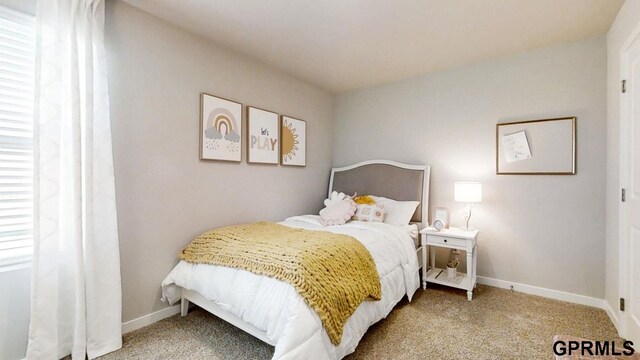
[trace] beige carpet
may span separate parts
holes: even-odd
[[[614,327],[603,310],[561,302],[485,286],[479,286],[474,293],[474,301],[468,302],[464,291],[434,286],[426,291],[418,290],[413,302],[409,303],[405,300],[398,304],[389,316],[371,327],[356,349],[347,359],[552,359],[552,337],[558,333],[596,340],[619,340]],[[178,315],[125,335],[123,349],[100,358],[101,360],[124,359],[271,359],[273,348],[210,314],[196,308],[184,319]]]

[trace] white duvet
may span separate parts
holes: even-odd
[[[353,236],[367,248],[375,261],[382,285],[382,297],[380,301],[364,301],[346,323],[340,345],[333,346],[319,318],[292,286],[279,280],[242,270],[219,266],[197,265],[181,261],[162,282],[163,298],[173,304],[180,300],[182,288],[195,291],[264,332],[275,346],[274,359],[340,359],[354,351],[369,326],[386,317],[395,305],[406,295],[410,299],[419,286],[418,263],[415,247],[408,228],[379,223],[372,223],[353,221],[341,226],[323,227],[318,221],[320,216],[307,215],[288,218],[280,224],[296,228],[327,231]]]

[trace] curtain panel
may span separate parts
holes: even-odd
[[[35,224],[31,316],[27,359],[58,359],[71,353],[73,359],[94,358],[121,347],[121,282],[107,76],[104,49],[104,28],[105,6],[103,0],[38,0],[36,16],[37,25],[35,129],[35,176],[34,180]]]

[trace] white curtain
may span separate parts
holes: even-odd
[[[100,0],[39,0],[36,13],[37,31],[35,145],[35,202],[36,206],[31,316],[27,359],[58,359],[69,354],[75,359],[94,358],[121,347],[121,282],[108,93],[104,49],[104,2]]]

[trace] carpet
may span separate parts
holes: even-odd
[[[563,334],[596,340],[620,340],[614,327],[603,310],[585,306],[572,304],[481,285],[474,292],[474,298],[471,302],[467,301],[465,291],[431,285],[427,291],[418,290],[411,303],[404,300],[399,303],[389,316],[371,327],[354,352],[344,359],[553,359],[552,340],[554,335]],[[123,349],[104,356],[99,360],[124,359],[271,359],[273,348],[201,309],[195,308],[184,318],[177,315],[125,335]]]

